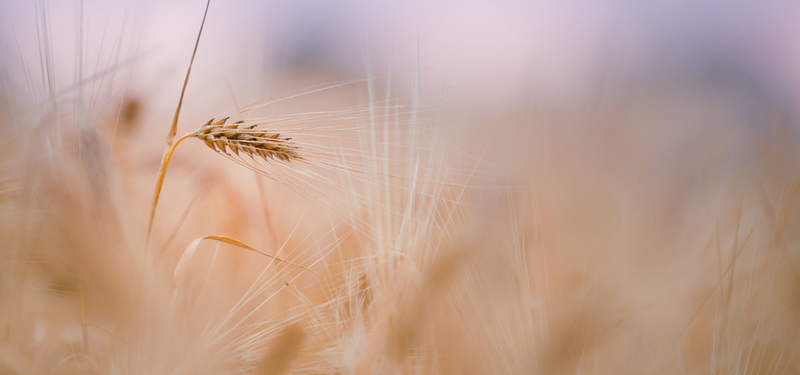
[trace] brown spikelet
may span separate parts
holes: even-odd
[[[258,370],[257,374],[267,374],[276,375],[285,373],[290,369],[292,361],[298,356],[305,338],[305,333],[298,323],[294,323],[283,330],[263,359]]]
[[[281,137],[280,133],[272,133],[265,129],[259,129],[258,125],[244,126],[244,121],[238,121],[232,124],[225,125],[227,117],[216,122],[212,119],[191,135],[204,141],[209,148],[228,154],[227,148],[237,155],[241,152],[253,157],[258,157],[265,160],[276,159],[289,162],[289,161],[302,158],[298,153],[298,147],[289,138]]]
[[[418,285],[410,284],[411,288],[403,288],[396,295],[392,297],[393,305],[378,312],[379,317],[370,339],[353,373],[360,375],[375,373],[375,365],[380,362],[382,356],[393,366],[400,366],[413,352],[424,334],[425,324],[439,303],[445,299],[448,284],[452,284],[458,277],[458,272],[464,268],[468,261],[470,254],[464,250],[455,250],[438,259],[425,273],[424,277]]]

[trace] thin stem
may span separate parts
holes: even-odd
[[[155,188],[149,219],[146,240],[146,248],[149,248],[149,244],[155,213],[166,172],[167,167],[176,148],[182,141],[195,135],[193,133],[189,133],[181,137],[168,148],[166,149],[161,161],[156,182]]]
[[[149,249],[149,244],[155,212],[161,188],[166,171],[167,166],[174,150],[181,141],[193,135],[188,134],[180,138],[174,144],[172,143],[176,133],[178,120],[181,109],[184,96],[190,75],[192,66],[195,58],[206,19],[211,0],[207,0],[203,18],[197,37],[190,62],[183,85],[179,101],[168,136],[166,138],[167,146],[160,165],[155,190],[148,226],[146,238],[146,244],[145,248]]]
[[[198,47],[206,19],[211,0],[208,0],[206,6],[203,18],[193,51],[189,66],[185,78],[178,104],[170,130],[166,139],[167,145],[170,146],[176,134],[178,120],[181,109],[184,96],[189,79],[191,71]]]
[[[79,283],[78,288],[79,286],[80,305],[81,323],[82,333],[84,345],[84,349],[87,353],[89,350],[88,335],[87,324],[85,314],[84,292],[83,289],[82,284]]]

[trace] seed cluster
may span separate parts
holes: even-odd
[[[271,133],[264,129],[258,129],[256,124],[244,128],[244,120],[225,125],[229,117],[216,122],[212,119],[194,133],[194,136],[204,141],[208,147],[216,151],[220,151],[230,155],[227,149],[239,156],[240,151],[253,157],[258,156],[266,160],[276,158],[280,160],[289,161],[293,159],[301,159],[297,152],[297,146],[290,142],[291,138],[281,138],[279,133]]]

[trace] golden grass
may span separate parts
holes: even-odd
[[[87,111],[73,94],[44,98],[37,108],[0,107],[0,129],[15,136],[0,138],[0,373],[127,374],[321,374],[420,373],[431,374],[787,374],[800,372],[800,275],[796,263],[800,232],[797,146],[781,111],[765,105],[763,122],[755,128],[740,117],[740,102],[723,87],[668,78],[682,89],[673,91],[645,85],[613,97],[604,108],[582,111],[575,107],[481,112],[470,127],[459,113],[407,111],[423,98],[370,97],[366,105],[336,102],[344,97],[357,101],[357,90],[376,92],[377,79],[330,84],[321,96],[338,105],[326,111],[306,107],[307,96],[286,95],[299,103],[300,113],[233,120],[269,100],[240,109],[176,140],[177,112],[160,166],[155,151],[138,145],[164,146],[150,133],[108,132],[114,114]],[[213,155],[189,138],[197,138],[225,158]],[[150,195],[154,169],[159,168],[154,198]]]

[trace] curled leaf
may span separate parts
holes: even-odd
[[[251,246],[230,237],[217,235],[209,235],[207,236],[197,238],[188,245],[184,251],[175,267],[173,277],[174,284],[177,288],[185,284],[186,278],[186,270],[191,259],[197,248],[202,240],[212,240],[232,245],[261,255],[285,263],[289,264],[294,266],[314,273],[315,272],[303,266],[263,252]]]

